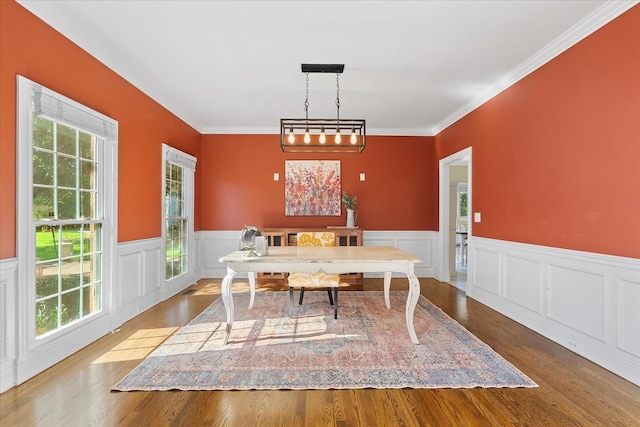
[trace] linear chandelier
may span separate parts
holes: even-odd
[[[305,118],[297,119],[280,119],[280,138],[282,151],[292,153],[358,153],[365,149],[366,143],[366,125],[364,119],[340,119],[340,92],[339,77],[344,69],[344,64],[301,64],[302,71],[306,76]],[[309,119],[309,73],[336,73],[336,119]]]

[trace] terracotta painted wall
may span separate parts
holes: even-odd
[[[630,257],[640,258],[640,6],[636,6],[436,136],[437,158],[442,158],[468,146],[473,146],[473,210],[482,213],[482,223],[474,224],[473,235],[504,240]]]
[[[284,215],[284,190],[285,160],[341,160],[342,189],[358,196],[358,216],[356,224],[365,230],[438,230],[437,208],[438,190],[437,184],[438,174],[432,137],[394,137],[368,136],[366,149],[361,154],[321,155],[286,154],[279,147],[279,135],[203,135],[198,172],[200,197],[202,201],[201,226],[202,230],[237,230],[248,224],[264,227],[322,227],[347,224],[344,208],[341,217],[293,217]],[[280,181],[274,182],[273,173],[280,173]],[[359,173],[367,174],[364,182],[359,181]]]
[[[290,155],[280,152],[277,135],[201,135],[13,1],[0,1],[0,259],[15,257],[15,76],[19,73],[120,121],[119,166],[119,242],[160,236],[160,178],[161,145],[163,141],[198,157],[196,185],[196,230],[235,230],[248,223],[264,226],[307,226],[344,225],[345,213],[340,217],[284,217],[284,161],[288,159],[341,159],[343,188],[360,196],[358,225],[368,230],[437,230],[437,160],[466,147],[474,147],[473,181],[474,210],[482,212],[483,222],[474,226],[474,235],[505,240],[640,258],[640,40],[640,6],[637,6],[434,137],[369,137],[368,147],[361,155],[323,156]],[[365,183],[358,182],[359,172],[367,173]],[[281,181],[273,182],[273,172],[280,172]]]
[[[0,0],[0,241],[0,259],[16,257],[15,237],[16,233],[16,138],[16,75],[20,74],[113,118],[119,121],[119,182],[118,241],[122,242],[161,236],[161,143],[166,142],[194,156],[199,156],[200,134],[64,37],[12,0]],[[199,208],[197,204],[195,223],[199,230]]]

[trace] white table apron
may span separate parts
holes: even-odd
[[[247,257],[247,251],[236,251],[218,260],[227,264],[227,273],[222,282],[222,297],[226,312],[227,323],[224,344],[227,344],[234,320],[234,309],[231,285],[236,272],[247,272],[251,291],[249,308],[253,308],[256,284],[255,276],[257,272],[290,272],[315,273],[321,270],[328,274],[341,274],[353,272],[371,273],[384,272],[384,292],[386,308],[390,308],[389,292],[392,272],[407,274],[409,286],[405,310],[407,327],[411,341],[415,344],[419,343],[413,324],[413,316],[420,292],[419,282],[414,272],[414,263],[422,262],[420,258],[390,246],[315,247],[303,247],[290,246],[269,248],[269,255],[262,257]]]

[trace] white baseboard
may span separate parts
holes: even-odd
[[[470,261],[468,274],[467,295],[567,348],[634,383],[640,386],[640,260],[620,257],[474,237],[469,240]]]

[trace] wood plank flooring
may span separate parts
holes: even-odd
[[[25,383],[0,395],[0,426],[294,426],[640,426],[640,388],[632,384],[471,299],[451,285],[430,279],[421,279],[421,293],[539,384],[536,389],[334,390],[286,391],[136,392],[111,392],[110,388],[135,367],[149,353],[176,330],[190,321],[220,295],[220,280],[204,279],[191,288],[191,293],[181,293],[145,312],[123,325],[119,331],[108,335]],[[382,290],[382,279],[365,279],[364,290]],[[393,279],[392,289],[406,290],[406,280]],[[261,291],[279,290],[274,286],[261,287]],[[233,289],[247,288],[247,283],[240,282]]]

